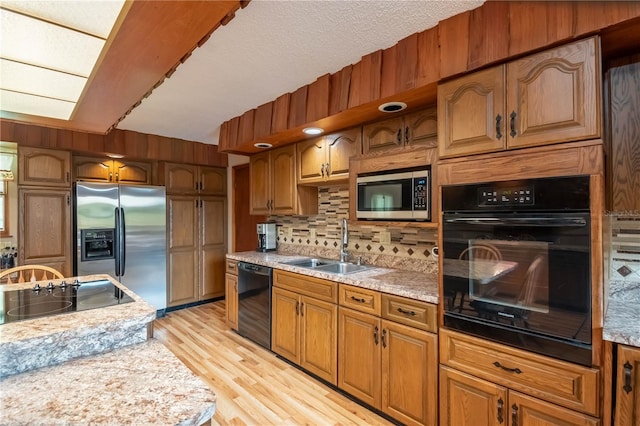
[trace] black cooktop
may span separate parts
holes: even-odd
[[[0,325],[12,322],[93,309],[133,302],[132,298],[108,280],[101,280],[81,282],[77,280],[71,283],[63,281],[58,285],[51,283],[47,285],[37,284],[32,288],[0,292]]]

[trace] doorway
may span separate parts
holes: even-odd
[[[258,215],[250,215],[250,183],[249,164],[243,164],[232,167],[232,174],[233,208],[233,252],[250,251],[257,249],[257,240],[256,227],[257,223],[266,221],[266,216]]]

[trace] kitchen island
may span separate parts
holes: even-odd
[[[168,424],[197,425],[207,422],[215,411],[216,395],[163,345],[154,339],[149,339],[151,325],[156,315],[155,309],[118,282],[105,275],[78,277],[80,281],[109,280],[134,300],[130,303],[0,324],[0,361],[2,365],[2,377],[0,381],[0,408],[3,424]],[[0,292],[31,287],[36,283],[0,286]],[[62,280],[51,280],[55,286]],[[47,282],[39,282],[42,287],[47,286]]]

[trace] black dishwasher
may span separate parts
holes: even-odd
[[[243,336],[268,349],[271,349],[271,300],[272,268],[267,267],[244,262],[238,262],[238,334]]]

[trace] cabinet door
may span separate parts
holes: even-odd
[[[238,281],[238,276],[231,274],[225,274],[225,287],[226,293],[225,297],[226,315],[226,321],[231,329],[238,331],[238,291],[237,287]]]
[[[169,277],[168,306],[175,306],[198,301],[198,236],[197,232],[198,224],[198,214],[196,205],[197,199],[191,196],[168,196],[167,201],[168,241],[168,273]]]
[[[438,129],[437,124],[437,107],[433,107],[424,110],[409,114],[405,116],[405,123],[404,136],[406,145],[414,146],[417,145],[436,148],[438,143],[437,136]]]
[[[363,128],[363,153],[367,153],[395,147],[400,147],[404,145],[403,128],[404,124],[403,117],[400,116],[365,125]]]
[[[405,424],[435,425],[437,421],[437,375],[438,371],[437,350],[437,335],[388,321],[382,319],[382,333],[381,338],[382,348],[382,411]]]
[[[585,414],[574,411],[513,391],[509,391],[508,408],[509,424],[513,426],[556,426],[560,425],[565,426],[593,426],[600,425],[600,420],[589,416]]]
[[[369,405],[379,409],[381,401],[380,392],[381,383],[380,344],[380,338],[381,332],[379,319],[371,315],[361,313],[340,307],[338,313],[339,320],[338,367],[338,387]]]
[[[73,276],[72,269],[71,239],[72,235],[71,220],[70,191],[62,189],[41,189],[19,188],[18,195],[19,215],[21,219],[18,236],[18,264],[39,264],[53,267],[61,272],[66,277]]]
[[[617,367],[617,379],[615,415],[615,425],[636,425],[640,424],[640,349],[618,345],[617,354],[618,354]]]
[[[299,365],[300,363],[299,340],[300,331],[299,328],[299,320],[300,298],[298,294],[276,287],[272,287],[272,335],[271,350],[289,360]]]
[[[337,384],[337,305],[301,295],[300,317],[301,321],[300,333],[300,366],[321,378],[335,385]]]
[[[507,65],[507,115],[505,119],[509,121],[509,148],[521,147],[595,138],[600,136],[600,79],[598,66],[599,60],[594,37],[578,42],[569,44],[514,61]]]
[[[349,176],[349,159],[353,156],[360,154],[362,145],[361,141],[362,129],[358,127],[353,129],[349,129],[326,136],[325,141],[327,156],[327,160],[328,166],[325,166],[325,173],[330,181],[343,180],[348,180]]]
[[[92,157],[78,157],[73,158],[74,170],[74,180],[85,181],[104,182],[106,183],[113,182],[112,160]]]
[[[271,193],[271,183],[270,154],[268,151],[260,154],[255,154],[250,157],[250,212],[254,215],[266,215],[270,214]]]
[[[167,193],[182,194],[197,194],[197,181],[198,177],[197,172],[197,167],[192,165],[182,164],[164,163],[163,168],[164,174],[163,178]]]
[[[506,147],[506,135],[505,124],[508,120],[505,116],[505,66],[501,65],[454,80],[438,85],[438,144],[440,157],[446,157],[459,156],[501,150]]]
[[[271,152],[272,203],[272,214],[297,214],[297,194],[295,145],[290,145]]]
[[[324,138],[320,137],[307,141],[301,142],[296,145],[298,157],[298,183],[302,184],[306,183],[319,182],[323,181],[325,177],[326,157]]]
[[[199,191],[201,194],[216,195],[225,195],[227,190],[226,185],[226,168],[212,167],[204,167],[200,166],[198,174],[199,178]]]
[[[70,174],[71,170],[71,152],[65,151],[18,146],[18,158],[19,162],[18,171],[18,185],[42,186],[71,187],[71,182]]]
[[[441,365],[440,370],[440,390],[439,394],[440,408],[440,426],[503,426],[508,424],[507,418],[509,414],[507,396],[507,389],[492,383]]]
[[[115,182],[130,184],[151,184],[152,182],[151,164],[143,162],[133,162],[127,161],[126,163],[114,160],[112,163],[112,168]]]
[[[225,274],[226,234],[227,229],[226,210],[226,199],[222,197],[200,197],[198,206],[200,221],[198,230],[199,234],[200,275],[200,288],[199,299],[203,300],[223,296],[225,291],[224,278]]]

